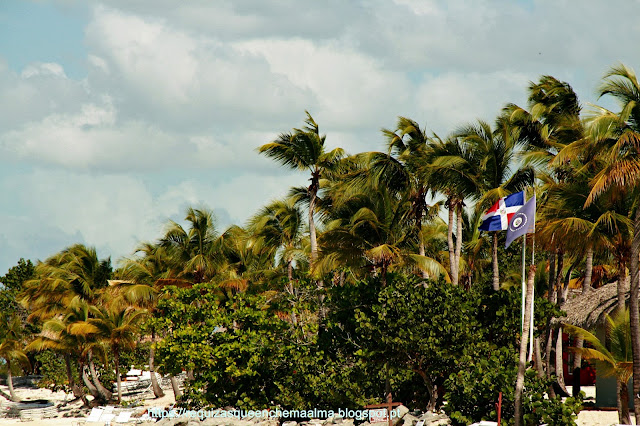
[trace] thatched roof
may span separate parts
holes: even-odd
[[[617,307],[617,282],[613,282],[596,289],[592,289],[568,299],[565,303],[562,309],[567,315],[565,317],[554,319],[554,323],[568,323],[586,329],[591,329],[604,318],[604,315],[612,312]],[[629,295],[629,290],[626,285],[625,298],[628,299]]]

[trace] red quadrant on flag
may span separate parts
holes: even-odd
[[[500,199],[483,215],[482,220],[483,221],[479,229],[486,231],[493,231],[506,230],[513,216],[524,204],[524,191],[519,192]]]

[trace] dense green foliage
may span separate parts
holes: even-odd
[[[99,259],[94,248],[75,243],[34,266],[23,259],[3,277],[0,293],[2,356],[16,371],[28,352],[31,366],[46,374],[45,383],[67,388],[89,405],[88,392],[96,400],[121,402],[109,390],[121,367],[156,365],[161,373],[186,375],[184,396],[174,387],[176,400],[191,407],[286,408],[358,408],[384,400],[388,392],[414,409],[445,409],[457,425],[496,417],[495,402],[502,391],[504,419],[511,421],[524,384],[524,416],[515,423],[572,424],[581,401],[556,399],[552,385],[564,389],[563,369],[554,360],[562,356],[562,332],[550,319],[561,315],[570,290],[596,288],[609,282],[632,279],[629,323],[631,347],[640,347],[639,307],[640,210],[637,203],[639,183],[640,85],[632,69],[619,64],[606,73],[600,93],[621,101],[620,113],[600,109],[585,117],[571,85],[546,75],[529,84],[526,106],[507,104],[493,124],[480,121],[462,126],[445,137],[431,134],[410,118],[400,116],[394,129],[383,129],[384,150],[347,154],[341,148],[329,149],[328,138],[308,111],[302,127],[283,132],[256,150],[284,166],[303,171],[309,186],[291,188],[287,198],[271,201],[242,225],[221,230],[208,209],[188,207],[182,224],[170,220],[156,241],[142,243],[114,270],[109,259]],[[485,210],[500,198],[521,190],[537,198],[535,241],[537,267],[535,339],[543,350],[524,381],[524,369],[516,371],[520,336],[520,252],[524,239],[503,250],[503,234],[478,231]],[[633,359],[634,377],[640,377],[640,357]],[[90,370],[94,387],[78,373]],[[154,383],[156,397],[164,392]]]
[[[35,276],[35,268],[33,264],[30,260],[25,260],[21,258],[16,266],[11,267],[5,275],[0,277],[0,312],[7,314],[18,313],[23,315],[24,311],[18,302],[18,294],[23,288],[23,283]]]
[[[280,407],[301,409],[343,407],[358,409],[369,403],[383,401],[387,385],[396,399],[414,408],[442,407],[442,396],[447,402],[445,409],[457,424],[466,424],[474,419],[495,418],[498,394],[503,391],[505,419],[513,415],[513,394],[515,381],[516,335],[519,325],[519,291],[485,292],[477,290],[468,291],[443,281],[435,282],[394,274],[387,277],[386,287],[377,278],[331,288],[325,301],[328,311],[327,318],[317,334],[290,324],[286,305],[259,294],[241,293],[222,299],[204,283],[188,289],[174,289],[174,297],[165,299],[160,305],[161,316],[172,333],[158,346],[158,359],[164,370],[179,374],[179,365],[194,372],[195,379],[190,384],[183,403],[193,407],[228,406],[251,409]],[[541,419],[548,413],[578,410],[577,405],[542,398],[540,391],[550,384],[533,374],[528,377],[525,412]],[[537,322],[542,328],[548,318],[538,316]]]

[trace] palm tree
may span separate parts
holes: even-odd
[[[23,349],[22,330],[22,324],[20,318],[14,315],[10,318],[3,316],[0,320],[0,358],[5,360],[7,371],[7,382],[11,401],[18,402],[19,400],[14,390],[12,376],[12,362],[16,361],[26,366],[30,365],[28,358]],[[7,397],[3,393],[2,396]]]
[[[216,228],[212,213],[207,210],[188,207],[185,219],[189,224],[189,228],[185,229],[178,223],[170,221],[164,236],[159,242],[159,246],[166,250],[167,255],[171,263],[171,276],[191,284],[206,282],[211,279],[224,263],[225,259],[222,250],[222,237]]]
[[[77,295],[71,302],[64,315],[60,315],[44,322],[41,333],[28,345],[28,350],[42,351],[48,348],[63,354],[67,363],[69,383],[75,395],[81,398],[85,404],[88,404],[81,387],[75,385],[70,369],[70,361],[73,355],[77,357],[81,376],[87,387],[94,396],[106,401],[111,399],[112,393],[101,384],[94,371],[90,371],[93,377],[93,384],[89,381],[84,368],[91,362],[92,352],[103,352],[97,339],[98,328],[91,324],[90,313],[92,305]]]
[[[98,297],[98,291],[106,286],[112,270],[109,258],[100,260],[97,255],[96,249],[79,244],[75,244],[50,257],[44,262],[36,265],[36,278],[26,281],[21,295],[23,304],[32,313],[28,316],[30,320],[45,320],[65,311],[73,299],[77,296],[89,302],[95,302]]]
[[[598,367],[598,371],[605,376],[616,376],[618,392],[618,411],[620,424],[631,424],[629,412],[628,389],[628,382],[633,374],[633,361],[629,310],[616,310],[613,316],[605,315],[605,342],[601,342],[597,337],[588,331],[578,327],[566,324],[564,326],[570,333],[581,337],[594,348],[571,348],[574,352],[578,353],[584,358],[603,362]]]
[[[172,263],[165,247],[148,243],[142,243],[135,252],[141,256],[124,259],[123,265],[117,272],[120,279],[111,281],[112,288],[117,295],[122,297],[129,305],[146,310],[152,318],[156,315],[159,300],[168,295],[163,289],[168,285],[185,285],[184,280],[176,278],[183,272],[171,269]],[[150,327],[151,337],[151,345],[149,353],[149,368],[154,395],[157,399],[165,394],[158,383],[155,371],[155,356],[156,328],[152,323]],[[172,383],[176,400],[181,394],[176,383],[172,376]]]
[[[600,96],[610,95],[619,101],[622,110],[617,114],[602,108],[591,119],[594,143],[599,150],[604,166],[594,178],[592,184],[592,190],[587,201],[587,205],[607,190],[614,187],[629,194],[637,194],[640,168],[640,84],[634,71],[625,65],[620,64],[613,67],[605,74],[603,82],[599,89]],[[633,237],[631,246],[629,270],[631,279],[629,304],[631,335],[633,350],[633,383],[634,405],[636,421],[640,421],[640,318],[639,309],[640,283],[639,265],[640,249],[640,209],[636,205],[633,220]]]
[[[576,156],[569,156],[567,147],[586,143],[588,139],[583,122],[580,117],[581,107],[576,94],[570,85],[551,76],[542,76],[537,83],[531,83],[529,87],[528,111],[514,104],[509,105],[502,111],[513,129],[516,140],[523,145],[525,162],[538,167],[537,175],[547,186],[564,183],[573,179],[574,171],[580,169],[580,164],[570,163]],[[554,272],[550,278],[549,298],[553,297],[554,287],[560,291],[564,264],[564,248],[562,243],[566,243],[566,239],[552,233],[546,238],[539,238],[538,242],[550,253],[550,271]],[[547,327],[546,357],[547,363],[547,375],[551,375],[550,358],[553,331],[549,323]],[[581,154],[577,158],[582,161],[585,151],[581,150],[572,151]],[[558,382],[562,384],[562,374],[557,374]],[[555,260],[557,256],[559,267],[555,271]],[[558,338],[557,347],[561,347],[561,339]],[[542,207],[547,202],[543,199]],[[541,228],[545,228],[543,222]]]
[[[336,168],[340,159],[344,156],[344,152],[340,147],[330,151],[325,151],[325,143],[326,135],[320,135],[319,127],[308,111],[306,111],[307,117],[305,121],[306,125],[303,129],[293,129],[293,133],[281,133],[276,140],[261,146],[257,151],[292,169],[307,170],[311,173],[310,183],[307,189],[309,201],[308,218],[311,252],[311,265],[315,263],[318,251],[317,246],[316,228],[314,218],[316,212],[317,198],[320,187],[320,179],[323,174]]]
[[[120,356],[123,350],[127,349],[132,350],[135,348],[139,329],[139,324],[147,314],[146,310],[142,310],[130,307],[123,307],[113,303],[110,307],[99,307],[91,306],[92,313],[96,316],[87,322],[95,328],[97,336],[109,346],[114,358],[116,373],[118,400],[119,404],[122,399],[122,395],[120,371]]]
[[[288,199],[275,201],[259,210],[249,221],[248,231],[251,236],[251,246],[258,254],[266,249],[270,252],[270,256],[274,261],[274,267],[277,259],[286,264],[287,277],[289,285],[289,293],[294,294],[293,277],[294,263],[302,261],[305,255],[304,248],[304,231],[303,216],[293,199]]]
[[[437,260],[414,252],[419,243],[422,226],[418,229],[413,224],[412,200],[400,197],[392,188],[377,185],[376,180],[358,180],[359,175],[368,174],[369,166],[366,161],[358,166],[363,169],[352,172],[359,184],[354,186],[350,181],[351,175],[344,175],[335,182],[327,198],[331,199],[331,212],[327,214],[327,223],[325,231],[320,240],[320,257],[315,268],[316,272],[326,273],[342,266],[348,267],[357,274],[373,269],[374,273],[379,274],[385,284],[387,272],[392,269],[402,268],[408,271],[417,269],[436,276],[447,273]],[[368,159],[371,155],[365,155],[359,159]]]
[[[421,129],[418,123],[411,119],[404,117],[398,117],[396,131],[382,129],[387,141],[390,156],[378,155],[371,162],[370,177],[375,179],[377,186],[384,185],[390,188],[397,188],[411,203],[411,220],[420,232],[424,220],[429,220],[433,209],[426,202],[426,197],[431,188],[426,174],[419,172],[429,147],[429,139],[425,129]],[[418,255],[425,256],[425,241],[421,234],[419,241]],[[427,271],[422,270],[423,279],[428,277]]]
[[[478,192],[479,184],[478,166],[481,162],[480,153],[455,136],[444,140],[436,136],[432,140],[430,148],[424,157],[419,173],[424,179],[429,181],[432,188],[443,194],[446,198],[445,205],[448,209],[448,241],[451,282],[456,286],[459,282],[462,241],[464,200]],[[456,231],[455,240],[453,235],[454,223]]]
[[[155,372],[155,363],[156,327],[153,319],[157,314],[157,307],[160,300],[169,296],[165,288],[170,285],[187,286],[193,284],[185,278],[192,274],[185,274],[185,269],[180,262],[176,262],[176,254],[179,259],[187,259],[189,255],[184,248],[186,237],[191,231],[186,231],[179,225],[171,221],[169,230],[165,236],[166,242],[158,244],[144,243],[139,246],[136,252],[137,256],[123,260],[123,265],[117,272],[120,279],[111,281],[112,289],[116,295],[123,298],[127,305],[146,310],[150,317],[151,346],[149,353],[149,368],[154,395],[158,398],[164,395],[162,388],[158,384]],[[200,220],[200,224],[212,219],[204,211],[188,211],[188,217],[193,217],[197,223],[196,215],[206,217],[206,220]],[[211,236],[206,243],[197,244],[197,248],[208,246],[219,237],[210,229],[203,233]],[[182,395],[177,382],[172,375],[171,382],[176,400]],[[206,277],[208,273],[202,272],[195,277]],[[204,226],[212,228],[210,223]],[[199,235],[204,232],[192,232]],[[169,242],[176,244],[173,247]],[[173,234],[173,239],[168,236]]]
[[[519,155],[517,139],[513,137],[513,132],[507,119],[503,116],[497,120],[496,129],[492,130],[488,123],[481,121],[474,125],[468,125],[455,132],[455,136],[470,146],[473,151],[477,151],[481,161],[478,172],[479,176],[479,191],[472,196],[477,199],[476,211],[481,212],[485,211],[498,200],[510,194],[521,191],[527,187],[533,185],[535,176],[534,169],[528,165],[517,168],[516,163]],[[492,237],[492,252],[493,290],[498,291],[500,286],[498,259],[498,231],[494,231]]]

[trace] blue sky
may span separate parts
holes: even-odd
[[[0,4],[0,202],[0,275],[22,257],[41,261],[76,241],[97,247],[101,256],[111,256],[114,261],[131,253],[139,242],[159,238],[168,219],[181,220],[187,206],[205,206],[214,210],[222,228],[233,223],[241,224],[264,204],[285,194],[290,186],[306,184],[306,175],[285,170],[254,151],[280,133],[302,125],[305,109],[311,112],[326,134],[329,147],[342,146],[350,153],[384,149],[380,128],[392,128],[398,115],[409,116],[442,136],[478,118],[492,121],[506,102],[525,104],[527,83],[546,73],[571,83],[587,107],[604,72],[618,60],[639,69],[640,3],[627,1],[604,2],[588,0],[579,3],[540,0],[523,2],[442,0],[302,1],[223,0],[157,1],[4,0]]]
[[[4,0],[0,6],[0,50],[4,59],[12,70],[19,72],[32,62],[54,62],[64,64],[66,72],[71,78],[82,78],[86,76],[86,51],[83,38],[84,30],[88,17],[88,9],[80,5],[73,7],[67,7],[59,4],[18,0]]]

